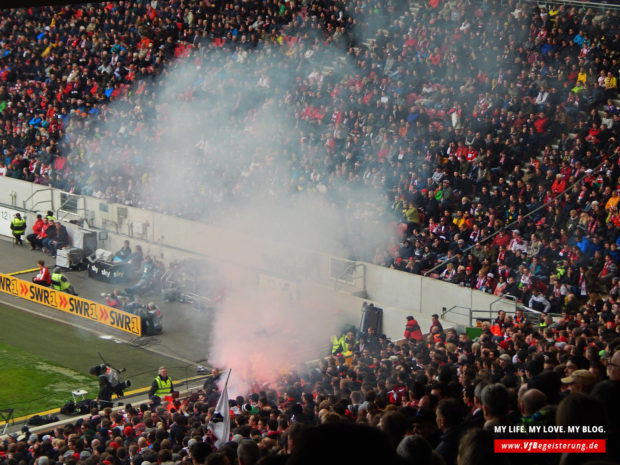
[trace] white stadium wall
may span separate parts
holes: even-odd
[[[501,308],[507,309],[514,308],[514,304],[507,302],[493,303],[497,297],[440,281],[365,263],[349,282],[337,282],[330,267],[334,261],[347,262],[338,258],[269,241],[236,231],[225,230],[186,219],[117,204],[109,204],[104,200],[77,195],[77,214],[61,210],[61,191],[31,183],[0,176],[0,235],[10,235],[8,225],[16,210],[26,214],[30,231],[36,214],[52,209],[65,224],[71,219],[86,218],[91,229],[107,233],[107,239],[100,236],[99,247],[111,250],[118,250],[126,238],[134,245],[141,244],[145,254],[154,255],[166,263],[198,256],[217,262],[255,271],[258,281],[267,276],[277,279],[289,279],[310,284],[299,289],[312,289],[307,296],[333,306],[346,314],[348,320],[354,323],[360,322],[362,301],[371,301],[384,308],[384,332],[392,339],[402,338],[406,316],[412,314],[418,319],[423,330],[427,331],[430,325],[430,315],[455,306],[488,311],[492,303],[494,313]],[[464,309],[456,309],[446,319],[450,325],[465,326],[470,322]],[[243,263],[231,263],[231,257],[244,256]],[[68,224],[69,232],[74,227]]]

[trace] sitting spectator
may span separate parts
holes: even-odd
[[[55,222],[55,232],[51,238],[49,235],[49,230],[48,233],[47,247],[51,256],[55,257],[58,249],[62,249],[69,244],[69,236],[66,227],[59,222]]]
[[[143,260],[143,254],[141,245],[136,245],[133,252],[132,252],[127,261],[127,264],[131,266],[131,274],[132,276],[140,272],[142,266]]]
[[[33,283],[43,286],[48,287],[52,284],[51,275],[49,269],[45,267],[45,263],[43,259],[36,261],[39,267],[39,271],[37,275],[32,279]]]
[[[35,222],[32,227],[32,233],[27,236],[27,240],[31,245],[31,250],[35,250],[40,241],[39,237],[43,230],[44,224],[45,224],[41,214],[37,214]]]
[[[130,295],[130,296],[135,294],[139,295],[143,295],[153,288],[155,284],[156,274],[156,266],[154,261],[151,256],[147,256],[144,261],[144,263],[142,266],[142,273],[140,278],[138,282],[134,285],[130,287],[125,289],[126,293]]]
[[[125,240],[122,247],[117,251],[113,257],[112,262],[123,262],[125,263],[129,261],[132,255],[132,250],[129,241]]]

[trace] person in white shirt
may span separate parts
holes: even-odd
[[[516,229],[512,231],[512,238],[507,248],[514,253],[520,251],[525,254],[527,251],[528,246],[527,241],[522,239],[519,230]]]
[[[548,312],[551,306],[550,302],[546,299],[538,289],[534,289],[528,305],[532,309],[546,313]]]

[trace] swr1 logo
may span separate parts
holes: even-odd
[[[0,291],[14,295],[18,295],[17,286],[17,280],[10,277],[0,276]]]

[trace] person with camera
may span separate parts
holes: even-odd
[[[114,392],[114,388],[112,385],[110,378],[107,374],[105,365],[97,365],[90,368],[89,373],[94,376],[97,376],[99,381],[99,390],[95,402],[99,403],[101,409],[108,407],[112,407],[113,404],[111,400]]]
[[[153,381],[151,388],[149,392],[149,398],[154,406],[160,404],[163,397],[168,395],[172,395],[173,389],[173,384],[171,378],[168,377],[167,372],[167,368],[163,366],[158,369],[158,374]]]
[[[89,373],[94,376],[97,376],[99,381],[99,389],[97,397],[94,401],[99,403],[100,409],[113,406],[112,399],[112,394],[116,394],[117,397],[121,397],[125,394],[122,392],[132,384],[129,380],[123,381],[121,379],[121,374],[124,370],[118,370],[107,364],[100,364],[90,368]]]

